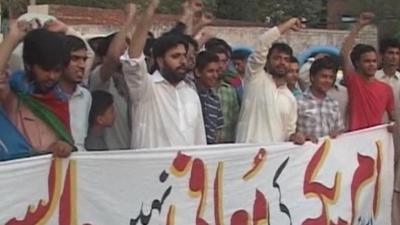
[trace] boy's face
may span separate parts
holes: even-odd
[[[243,76],[245,73],[246,64],[245,60],[239,59],[234,59],[233,61],[232,59],[235,68],[238,73]]]
[[[68,65],[65,69],[63,76],[63,80],[64,79],[70,82],[78,84],[81,83],[84,77],[85,68],[87,57],[87,50],[85,49],[81,49],[76,51],[71,52],[70,57],[70,61]]]
[[[104,127],[109,127],[113,126],[115,120],[116,114],[115,116],[114,105],[112,105],[107,108],[107,109],[103,114],[98,116],[97,119],[97,123],[103,126]]]
[[[46,93],[52,90],[59,80],[62,73],[62,71],[61,67],[59,68],[52,69],[48,70],[44,69],[40,66],[36,64],[32,66],[32,72],[33,78],[36,84],[39,91],[43,93]]]
[[[383,65],[386,66],[393,66],[398,67],[400,62],[400,48],[393,47],[389,47],[382,56]]]
[[[329,69],[320,69],[315,75],[311,77],[311,86],[320,92],[327,93],[332,87],[336,79],[336,75],[333,70]]]
[[[361,55],[360,59],[359,60],[356,64],[357,68],[358,71],[365,76],[370,77],[374,77],[377,70],[377,56],[375,52],[371,51],[372,52],[367,52]]]
[[[286,76],[287,80],[287,83],[290,85],[296,85],[296,84],[299,79],[299,64],[297,63],[289,63],[288,72]]]
[[[219,75],[218,73],[219,67],[219,63],[215,62],[211,62],[201,71],[196,70],[199,77],[199,82],[206,88],[212,88],[216,86],[218,79]]]

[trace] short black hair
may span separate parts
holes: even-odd
[[[218,54],[225,54],[227,57],[228,58],[230,57],[230,53],[229,55],[228,49],[227,51],[224,47],[221,46],[217,47],[216,47],[209,50],[205,50],[209,52],[217,55]]]
[[[398,39],[394,38],[386,38],[381,40],[379,46],[380,53],[383,54],[388,50],[386,49],[392,48],[396,48],[400,49],[400,43]]]
[[[116,32],[104,37],[97,37],[89,39],[88,42],[90,46],[93,50],[95,53],[97,55],[102,57],[106,55],[109,47],[113,39],[117,33]]]
[[[316,76],[317,73],[322,70],[325,69],[331,70],[336,74],[338,70],[338,64],[334,59],[329,56],[325,56],[314,61],[311,66],[310,69],[310,77]]]
[[[357,69],[356,63],[360,60],[362,55],[366,53],[373,52],[377,53],[376,52],[375,48],[373,46],[364,44],[357,44],[353,49],[350,54],[350,56],[353,66]]]
[[[183,34],[182,37],[187,41],[189,45],[193,46],[193,47],[197,53],[198,49],[199,51],[199,45],[198,43],[193,37],[189,35]]]
[[[271,54],[275,51],[287,54],[287,55],[291,56],[293,55],[293,51],[291,47],[287,44],[282,42],[275,42],[277,43],[273,43],[269,50],[267,55],[267,59],[270,59]]]
[[[153,46],[152,50],[153,56],[155,59],[161,57],[163,57],[166,53],[168,51],[173,48],[177,47],[179,45],[183,45],[185,48],[187,52],[188,48],[188,42],[180,35],[171,34],[167,34],[160,37],[156,40]]]
[[[207,66],[209,64],[214,62],[217,63],[219,62],[219,59],[217,55],[211,52],[207,51],[203,51],[199,53],[196,58],[196,64],[195,68],[200,71],[204,70]]]
[[[229,55],[229,57],[232,53],[232,49],[230,45],[224,40],[219,38],[211,38],[206,42],[204,46],[207,51],[212,51],[212,49],[217,48],[221,48],[219,47],[225,48]]]
[[[75,36],[69,35],[65,36],[66,42],[67,51],[70,53],[74,51],[77,51],[83,49],[87,50],[86,44],[85,43],[82,39]]]
[[[93,126],[96,121],[96,117],[103,115],[108,108],[113,105],[114,102],[113,97],[110,93],[102,90],[98,90],[91,92],[92,100],[92,102],[89,114],[89,126]]]
[[[56,69],[61,68],[68,64],[69,60],[70,54],[67,49],[66,44],[66,39],[64,34],[52,32],[46,29],[42,28],[31,31],[27,34],[24,40],[23,45],[23,61],[26,67],[32,67],[33,65],[37,65],[46,70]]]
[[[299,62],[297,58],[293,56],[291,56],[289,60],[290,63],[294,63],[299,64]]]
[[[153,46],[156,40],[154,37],[148,37],[146,40],[143,52],[144,55],[148,57],[151,57],[152,51]]]

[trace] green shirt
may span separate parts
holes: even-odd
[[[235,142],[236,131],[236,127],[238,120],[239,113],[240,109],[236,92],[234,88],[223,80],[217,88],[217,94],[219,98],[221,105],[222,112],[223,114],[224,124],[223,128],[219,131],[217,135],[217,139],[219,143],[231,143]]]

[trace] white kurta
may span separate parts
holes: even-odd
[[[266,63],[268,51],[274,41],[278,39],[280,35],[278,28],[274,27],[263,34],[258,41],[255,50],[248,60],[246,71],[246,78],[247,80],[238,124],[236,141],[240,143],[260,143],[267,144],[277,142],[287,141],[290,135],[294,133],[296,129],[297,111],[297,106],[296,99],[286,85],[277,87],[273,79],[271,74],[267,73],[264,69]]]
[[[122,59],[123,69],[133,105],[132,108],[133,115],[132,126],[132,135],[131,144],[133,149],[144,148],[167,147],[172,146],[177,147],[181,146],[202,145],[206,144],[205,132],[200,101],[196,91],[186,82],[182,81],[176,86],[171,85],[168,81],[163,78],[161,74],[157,71],[152,75],[148,73],[143,54],[139,59],[129,59],[126,54]]]

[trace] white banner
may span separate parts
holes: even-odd
[[[393,186],[393,149],[392,138],[384,126],[353,133],[343,135],[336,140],[322,139],[318,145],[308,143],[303,146],[296,146],[289,143],[268,146],[252,145],[222,145],[202,147],[158,149],[150,150],[76,153],[68,159],[54,160],[49,156],[38,157],[0,163],[0,224],[15,225],[47,224],[62,225],[139,225],[143,224],[158,225],[203,225],[207,224],[224,225],[327,225],[334,224],[391,225],[391,201]]]

